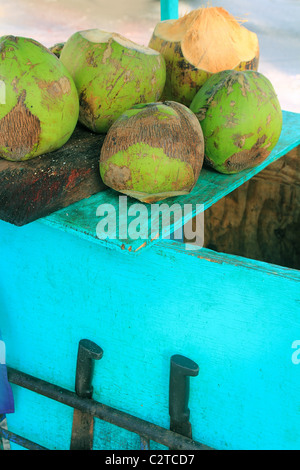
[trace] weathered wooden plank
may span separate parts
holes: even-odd
[[[294,340],[299,340],[299,289],[300,275],[298,271],[203,249],[196,253],[186,251],[183,244],[159,241],[149,250],[142,251],[140,256],[129,257],[37,222],[19,228],[0,222],[0,295],[1,329],[7,348],[7,364],[67,388],[74,389],[78,340],[87,337],[103,348],[103,358],[95,364],[93,384],[95,399],[160,425],[169,427],[168,390],[170,356],[181,353],[199,364],[200,374],[191,380],[189,405],[194,439],[218,449],[300,449],[299,412],[300,383],[299,366],[292,361]],[[9,429],[52,449],[67,449],[71,441],[72,410],[14,386],[17,413],[7,416]],[[94,444],[96,449],[133,449],[139,446],[139,437],[96,420]]]
[[[234,254],[298,269],[300,269],[300,245],[299,241],[300,225],[300,146],[290,152],[279,160],[273,163],[242,186],[209,208],[205,213],[204,236],[205,246],[221,252]]]
[[[11,162],[0,158],[0,219],[19,226],[29,223],[37,219],[48,215],[73,203],[105,189],[99,173],[99,162],[100,152],[104,137],[103,135],[97,135],[90,132],[78,125],[70,139],[62,148],[54,152],[46,154],[25,162]]]
[[[124,216],[119,217],[119,210],[120,194],[108,188],[107,191],[97,194],[88,199],[83,200],[44,219],[43,222],[61,229],[73,232],[84,238],[90,239],[100,245],[118,250],[124,253],[139,253],[156,242],[157,238],[153,237],[133,239],[128,236],[120,236],[118,231],[122,226],[127,228],[127,223]],[[256,167],[234,175],[224,175],[203,167],[196,185],[190,194],[183,196],[166,199],[162,202],[170,207],[174,204],[178,204],[184,216],[181,221],[166,228],[165,234],[166,238],[177,228],[192,218],[197,214],[210,207],[214,204],[259,173],[271,163],[277,160],[300,143],[300,114],[283,112],[283,129],[278,143],[267,159],[263,163]],[[117,225],[116,238],[104,239],[99,239],[97,235],[96,230],[100,218],[96,213],[98,207],[107,204],[115,210]],[[141,229],[142,233],[151,226],[151,215],[152,205],[145,204],[144,207],[148,214]],[[138,201],[127,197],[127,204],[128,212]],[[129,222],[134,219],[127,218]]]

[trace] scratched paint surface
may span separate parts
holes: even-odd
[[[300,273],[295,270],[202,249],[199,253],[189,252],[178,242],[159,241],[150,250],[142,250],[140,256],[130,257],[37,222],[19,228],[0,222],[0,300],[1,330],[6,342],[8,365],[74,391],[77,348],[80,339],[88,338],[103,348],[103,358],[95,363],[93,383],[94,399],[165,427],[169,427],[168,404],[169,363],[172,354],[182,354],[195,361],[200,367],[199,375],[190,380],[190,399],[191,421],[195,439],[218,449],[300,449],[300,382],[299,367],[292,362],[292,343],[299,338],[299,289]],[[8,416],[8,429],[53,449],[68,449],[71,435],[72,409],[14,386],[16,413]],[[133,449],[139,446],[139,437],[97,420],[95,426],[95,449]]]
[[[148,213],[148,218],[145,222],[146,228],[141,226],[141,233],[146,233],[147,227],[149,228],[149,235],[144,239],[132,239],[126,235],[127,221],[118,215],[122,212],[119,198],[120,194],[108,188],[107,191],[102,192],[83,200],[40,220],[40,222],[74,234],[103,246],[115,249],[124,253],[139,254],[143,249],[147,248],[157,241],[155,234],[150,235],[151,206],[145,204],[145,209]],[[178,203],[182,209],[183,218],[172,223],[164,232],[164,236],[167,237],[198,213],[206,209],[258,173],[268,165],[282,156],[300,143],[300,114],[283,111],[283,126],[281,135],[277,144],[267,159],[257,167],[232,175],[224,175],[203,167],[196,185],[190,194],[161,201],[171,206]],[[116,239],[99,240],[96,231],[97,226],[101,218],[96,215],[97,208],[103,204],[109,204],[113,206],[116,212]],[[139,201],[127,198],[128,209]],[[190,204],[191,210],[184,213],[184,206]],[[126,234],[120,237],[120,232]]]

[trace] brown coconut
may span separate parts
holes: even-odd
[[[150,47],[160,52],[165,58],[167,69],[167,77],[162,99],[177,101],[189,106],[196,93],[211,75],[218,72],[231,69],[238,70],[257,70],[259,59],[259,44],[257,35],[244,27],[241,20],[237,19],[221,7],[204,7],[193,11],[176,20],[166,20],[157,24],[149,43]]]

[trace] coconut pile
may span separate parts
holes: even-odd
[[[258,165],[266,159],[278,141],[282,126],[282,113],[276,93],[270,81],[258,71],[259,59],[259,44],[257,36],[221,7],[202,7],[178,19],[162,21],[157,24],[147,47],[135,43],[119,34],[95,29],[76,32],[64,43],[57,44],[49,49],[31,38],[4,36],[0,38],[0,80],[5,86],[5,102],[0,105],[0,157],[12,161],[25,161],[56,150],[66,144],[78,122],[94,133],[106,134],[99,156],[99,176],[108,187],[144,202],[150,203],[174,196],[191,193],[204,166],[225,174],[233,174]]]

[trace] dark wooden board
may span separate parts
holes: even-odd
[[[81,200],[106,189],[99,172],[99,161],[101,147],[105,136],[92,133],[78,124],[72,136],[66,144],[58,150],[24,162],[11,162],[0,158],[0,219],[18,226],[27,224],[39,218],[44,217],[75,202]]]

